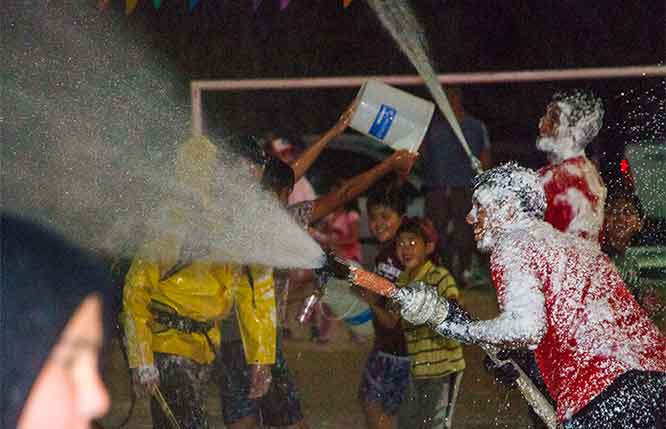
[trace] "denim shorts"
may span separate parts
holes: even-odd
[[[362,377],[359,389],[359,399],[364,402],[375,402],[381,405],[384,412],[388,415],[395,415],[404,399],[410,379],[410,359],[406,356],[397,356],[379,351],[374,349],[370,354]]]

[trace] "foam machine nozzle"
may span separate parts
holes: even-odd
[[[315,270],[316,274],[323,280],[333,277],[343,279],[348,279],[354,267],[352,263],[338,256],[331,252],[327,252],[325,256],[325,261],[321,268]],[[325,284],[325,280],[320,283]]]
[[[394,297],[398,290],[391,282],[380,276],[371,272],[365,270],[358,266],[355,262],[344,259],[332,253],[327,253],[325,261],[321,268],[315,270],[320,279],[320,284],[325,284],[330,277],[333,277],[346,280],[350,283],[370,290],[375,293],[389,297]]]

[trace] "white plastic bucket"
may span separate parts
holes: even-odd
[[[348,328],[360,337],[370,337],[374,335],[374,327],[372,321],[372,311],[367,303],[351,292],[349,282],[340,279],[330,278],[326,286],[326,291],[321,301],[329,305],[335,317],[343,320]]]
[[[356,110],[350,122],[352,128],[364,134],[389,146],[395,150],[404,149],[416,153],[426,133],[434,111],[435,104],[375,80],[367,80],[359,91],[355,100]]]

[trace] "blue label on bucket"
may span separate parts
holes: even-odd
[[[378,112],[372,125],[369,130],[369,134],[375,137],[380,140],[383,140],[388,133],[391,127],[397,111],[396,109],[390,106],[382,104]]]

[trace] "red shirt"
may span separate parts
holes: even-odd
[[[492,274],[501,309],[509,299],[520,300],[521,283],[535,278],[544,299],[546,320],[545,333],[537,347],[535,356],[550,394],[557,402],[557,415],[560,422],[570,418],[607,387],[620,375],[632,369],[647,371],[666,371],[666,340],[632,296],[609,259],[599,249],[597,245],[568,234],[560,234],[544,222],[534,222],[527,227],[508,232],[493,250],[491,261]]]
[[[544,220],[560,231],[571,233],[598,242],[603,225],[603,211],[607,192],[602,180],[594,164],[586,156],[582,155],[565,160],[560,163],[544,167],[537,172],[542,177],[546,195],[547,205]]]

